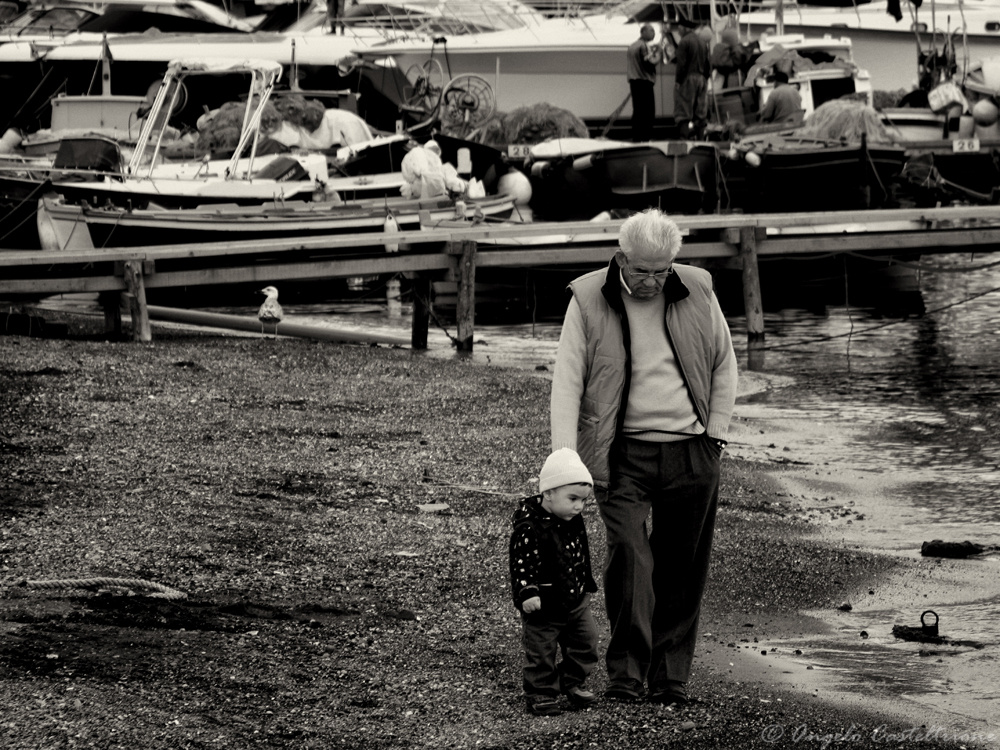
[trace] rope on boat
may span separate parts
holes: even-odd
[[[37,194],[46,187],[49,181],[44,181],[38,185],[24,198],[8,212],[8,216],[12,215],[28,202],[35,201],[36,207],[32,213],[24,218],[0,237],[0,241],[6,240],[11,235],[27,223],[34,220],[37,213]]]
[[[173,600],[186,599],[188,595],[186,593],[158,583],[141,579],[96,577],[98,578],[41,580],[27,580],[20,582],[19,586],[36,589],[88,588],[95,589],[104,587],[130,589],[140,589],[154,591],[145,595],[151,597]]]

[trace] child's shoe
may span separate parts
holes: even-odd
[[[586,708],[595,703],[598,699],[594,693],[579,686],[573,686],[563,691],[572,707],[580,709]]]
[[[562,714],[562,710],[558,702],[555,698],[547,696],[535,696],[526,698],[527,707],[528,711],[534,715],[539,716],[554,716]]]

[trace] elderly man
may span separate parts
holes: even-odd
[[[558,347],[551,396],[552,446],[577,449],[594,478],[599,507],[608,534],[604,589],[611,634],[606,654],[608,681],[605,697],[626,701],[644,698],[663,704],[686,702],[701,602],[708,571],[718,496],[721,456],[735,399],[737,369],[728,326],[713,291],[712,277],[705,270],[673,263],[682,245],[677,224],[654,208],[626,219],[620,230],[619,249],[607,268],[579,277],[569,285],[572,293]],[[646,528],[652,510],[652,532]]]

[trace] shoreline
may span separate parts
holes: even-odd
[[[1000,746],[1000,722],[995,711],[1000,679],[997,636],[965,621],[962,616],[1000,603],[1000,557],[996,549],[969,559],[921,557],[921,542],[945,536],[947,541],[962,542],[923,517],[921,511],[905,500],[907,477],[890,472],[881,476],[834,461],[817,461],[817,453],[808,446],[818,427],[788,420],[779,409],[738,403],[729,443],[737,459],[775,461],[773,472],[786,497],[793,498],[798,514],[812,524],[812,533],[830,545],[865,550],[902,563],[866,592],[845,600],[841,608],[805,609],[800,613],[815,620],[819,628],[811,639],[777,635],[768,641],[781,663],[781,680],[805,690],[827,690],[845,704],[865,707],[875,702],[915,723],[954,727],[960,733],[989,736]],[[938,616],[941,636],[981,646],[950,646],[901,641],[892,635],[892,625],[919,626],[921,615],[928,610]],[[842,426],[822,439],[846,443],[860,439]],[[990,546],[1000,540],[988,531],[974,541]],[[863,696],[856,693],[861,684],[869,688]],[[794,387],[793,381],[777,387]]]
[[[788,638],[817,639],[815,612],[827,612],[876,583],[879,592],[912,563],[820,535],[768,465],[734,455],[725,470],[725,506],[692,685],[699,701],[680,710],[608,705],[551,720],[530,720],[518,701],[516,618],[502,587],[509,500],[529,492],[537,456],[547,443],[544,371],[516,373],[456,358],[432,359],[403,351],[298,341],[197,335],[164,330],[152,345],[1,339],[2,406],[11,416],[3,434],[3,454],[14,468],[3,507],[0,612],[0,659],[9,676],[0,679],[0,738],[9,748],[46,748],[61,722],[98,746],[112,728],[134,748],[187,747],[217,732],[223,747],[273,746],[283,734],[329,746],[353,738],[353,747],[546,747],[559,738],[568,746],[653,747],[678,737],[684,748],[823,746],[823,739],[864,726],[857,748],[885,746],[873,732],[884,723],[901,732],[913,727],[912,715],[898,716],[898,700],[847,702],[833,686],[801,680],[826,676],[823,668],[793,670],[780,660]],[[140,575],[190,591],[197,608],[71,592],[33,592],[9,587],[17,580],[69,573]],[[741,399],[777,381],[750,373],[741,385]],[[125,707],[105,683],[137,689],[143,700]],[[957,739],[961,727],[951,721],[936,747],[977,746]],[[596,509],[589,508],[592,548],[601,546]],[[416,505],[444,501],[448,513],[423,513]],[[763,733],[780,724],[787,737],[769,740]],[[231,719],[212,714],[223,696]],[[77,699],[89,708],[86,719],[73,709]],[[814,738],[790,738],[800,725]],[[191,645],[209,656],[192,660]],[[602,687],[600,666],[592,686]]]

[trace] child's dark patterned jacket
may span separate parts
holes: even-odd
[[[588,539],[582,514],[566,522],[541,508],[542,495],[536,495],[522,500],[513,516],[513,531],[510,541],[510,568],[513,599],[516,607],[522,611],[523,602],[538,595],[542,601],[542,613],[550,616],[563,614],[578,605],[586,593],[597,591],[597,585],[592,575]]]

